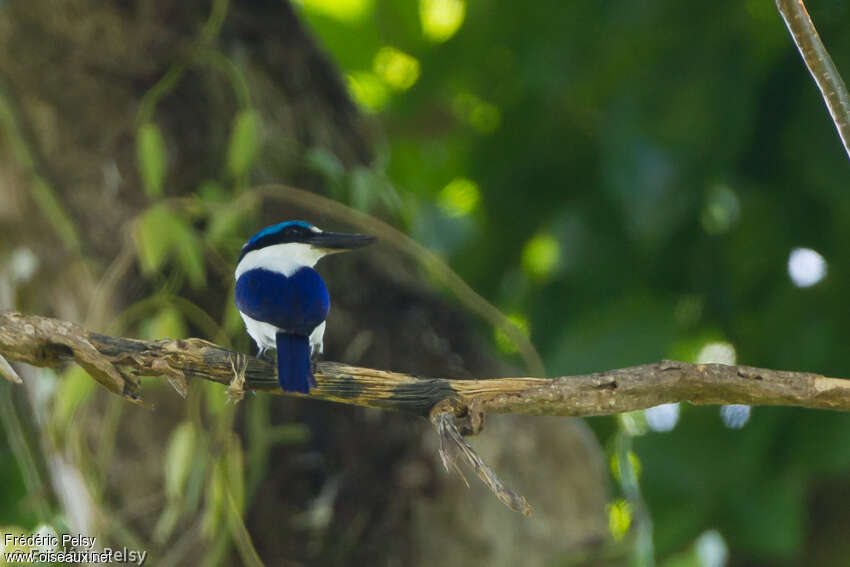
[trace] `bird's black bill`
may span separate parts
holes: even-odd
[[[321,232],[310,236],[309,243],[315,247],[341,251],[354,249],[363,247],[377,239],[373,236],[358,234],[335,233],[329,232]]]

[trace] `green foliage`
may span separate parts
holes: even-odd
[[[522,10],[493,9],[488,3],[423,1],[419,2],[356,2],[358,17],[341,17],[327,3],[305,2],[302,11],[349,79],[354,100],[370,113],[378,111],[386,130],[387,175],[401,196],[401,214],[416,239],[445,256],[471,285],[531,330],[551,375],[589,372],[669,358],[695,360],[706,344],[721,341],[732,346],[740,363],[849,376],[846,352],[850,329],[842,320],[850,305],[842,284],[850,270],[844,250],[850,241],[846,159],[828,116],[772,3],[615,5],[547,2],[524,5]],[[648,433],[635,439],[635,452],[642,466],[641,487],[653,520],[659,565],[698,565],[694,552],[682,552],[706,527],[716,527],[730,545],[732,557],[750,556],[754,561],[799,556],[819,517],[806,510],[806,495],[827,476],[850,474],[846,416],[784,409],[756,409],[749,425],[736,432],[723,427],[716,409],[682,408],[678,427],[669,434]],[[786,274],[789,251],[801,245],[822,253],[828,264],[827,278],[811,288],[796,288]],[[845,9],[812,13],[840,69],[850,69]],[[379,71],[391,47],[419,62],[419,77],[407,90],[392,90]],[[346,179],[339,163],[313,148],[314,163],[332,180]],[[513,350],[503,334],[493,332],[494,344],[505,353]],[[616,427],[597,419],[593,424],[605,440]],[[368,200],[358,194],[352,201],[363,207]],[[335,189],[336,198],[348,199],[347,191]]]
[[[167,153],[163,136],[160,130],[155,124],[149,122],[141,125],[138,130],[136,143],[137,161],[144,189],[147,195],[152,198],[162,197],[164,188],[163,186],[167,168]]]
[[[241,111],[235,117],[228,145],[227,158],[227,171],[232,177],[237,178],[244,176],[255,159],[259,145],[259,137],[260,117],[256,110],[250,109]]]
[[[51,417],[51,425],[57,433],[66,431],[69,427],[74,414],[78,407],[90,397],[95,390],[97,384],[86,371],[77,365],[71,365],[61,376],[54,399],[53,411]]]
[[[197,433],[193,424],[188,421],[184,421],[174,428],[171,434],[164,458],[165,472],[165,487],[166,495],[169,500],[178,500],[183,498],[187,481],[194,462],[197,444]]]
[[[168,259],[175,258],[179,261],[174,266],[185,275],[193,287],[202,287],[206,280],[206,270],[204,261],[202,244],[195,231],[184,216],[172,210],[167,205],[154,205],[143,214],[138,222],[135,234],[136,247],[142,272],[150,276],[160,271]]]
[[[151,317],[144,320],[141,326],[141,333],[142,337],[153,340],[168,338],[181,338],[187,336],[187,331],[186,324],[182,315],[177,309],[168,306],[161,309]]]

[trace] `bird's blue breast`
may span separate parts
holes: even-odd
[[[246,271],[236,280],[235,301],[239,310],[253,319],[271,324],[283,330],[300,335],[309,335],[313,329],[324,321],[329,311],[330,300],[327,288],[318,273],[310,267],[302,267],[288,277],[278,272],[258,268]]]

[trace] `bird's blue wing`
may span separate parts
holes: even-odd
[[[327,318],[330,302],[327,288],[318,273],[311,268],[305,267],[288,276],[270,270],[258,269],[248,270],[239,277],[236,284],[235,297],[236,305],[241,312],[255,320],[269,323],[287,332],[306,336]]]

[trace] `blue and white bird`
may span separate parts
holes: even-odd
[[[319,259],[326,255],[362,247],[372,242],[374,237],[365,235],[325,232],[309,223],[301,221],[289,221],[267,227],[255,234],[242,248],[235,272],[236,283],[235,301],[248,333],[257,344],[260,357],[269,349],[276,349],[279,384],[284,391],[307,393],[315,383],[311,367],[311,356],[322,353],[325,322],[330,306],[329,293],[323,280],[313,268]]]

